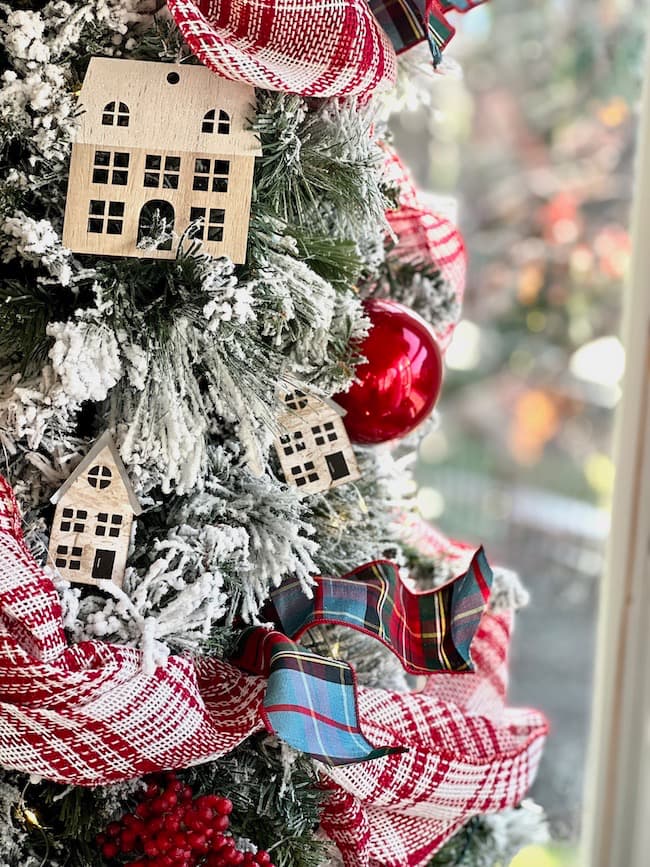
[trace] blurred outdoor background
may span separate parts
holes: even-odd
[[[419,453],[418,473],[420,510],[450,535],[485,544],[491,559],[518,570],[532,596],[531,604],[519,617],[512,664],[511,703],[540,706],[550,718],[552,731],[533,797],[544,806],[551,823],[554,845],[522,854],[514,863],[520,867],[570,867],[575,859],[589,721],[597,593],[609,523],[608,510],[614,474],[609,447],[625,357],[618,335],[623,282],[631,253],[628,227],[646,6],[607,0],[586,3],[575,0],[495,0],[454,19],[459,32],[447,53],[463,67],[426,84],[430,103],[423,105],[407,88],[401,113],[391,123],[398,150],[426,191],[458,196],[458,218],[468,245],[470,268],[463,318],[447,355],[440,428],[423,440]]]

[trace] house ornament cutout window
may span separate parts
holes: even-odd
[[[228,135],[230,132],[230,118],[226,111],[219,110],[218,117],[215,108],[205,113],[200,132],[212,134],[216,131],[220,135]]]
[[[244,83],[223,79],[201,66],[95,57],[90,62],[79,96],[79,124],[72,147],[62,242],[76,254],[175,259],[181,239],[196,218],[191,213],[203,210],[203,230],[192,233],[204,252],[215,257],[227,256],[235,263],[245,263],[255,158],[261,154],[260,142],[247,123],[255,111],[255,89]],[[149,204],[165,199],[166,221],[171,237],[163,244],[149,244],[145,223],[151,223]]]
[[[102,124],[105,126],[114,126],[127,127],[129,124],[129,107],[123,102],[112,101],[105,105],[102,116]]]
[[[62,577],[72,582],[96,584],[109,579],[121,587],[125,571],[134,517],[142,512],[121,459],[110,435],[106,433],[98,440],[61,488],[51,497],[56,506],[48,550],[50,563]]]

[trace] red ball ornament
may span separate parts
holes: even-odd
[[[346,410],[345,425],[351,440],[358,443],[381,443],[405,436],[430,415],[440,392],[443,366],[441,353],[431,329],[421,317],[403,305],[394,301],[381,299],[369,299],[363,304],[373,327],[360,347],[360,352],[368,360],[357,368],[357,381],[348,392],[337,395],[334,400]]]

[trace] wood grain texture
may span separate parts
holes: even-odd
[[[274,441],[286,482],[309,494],[323,492],[345,483],[357,480],[361,477],[353,450],[343,422],[341,410],[330,401],[324,401],[316,395],[296,391],[284,394],[283,399],[287,410],[278,420],[283,433]]]
[[[180,239],[192,220],[192,209],[204,210],[203,249],[212,256],[228,256],[236,263],[245,262],[255,157],[261,154],[259,140],[246,126],[254,115],[254,90],[246,84],[221,79],[204,67],[92,57],[80,94],[80,122],[72,149],[63,235],[63,242],[72,252],[145,258],[175,258]],[[138,248],[153,209],[173,225],[173,239],[169,249]]]

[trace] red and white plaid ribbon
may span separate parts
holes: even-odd
[[[224,661],[173,656],[152,674],[144,670],[142,654],[136,649],[93,641],[68,646],[63,633],[59,600],[51,580],[37,565],[23,542],[17,505],[9,485],[0,476],[0,766],[64,783],[93,786],[138,777],[154,771],[190,766],[224,755],[263,726],[260,709],[266,680],[246,675]],[[470,816],[519,802],[534,776],[546,727],[540,713],[505,709],[506,652],[510,628],[509,615],[485,615],[471,649],[476,673],[460,675],[439,674],[429,678],[423,693],[406,695],[375,689],[359,689],[360,724],[365,734],[378,743],[397,738],[409,747],[408,753],[327,771],[327,783],[333,794],[323,813],[323,828],[341,849],[348,867],[413,867],[421,864]]]
[[[462,302],[466,283],[467,257],[463,238],[457,227],[448,219],[423,205],[410,173],[396,152],[384,145],[386,156],[384,167],[387,179],[399,190],[398,208],[385,212],[392,233],[398,240],[389,255],[410,264],[432,264],[438,268],[444,280],[449,283],[458,302]],[[452,337],[455,325],[451,323],[436,332],[436,338],[441,349],[446,349]]]
[[[0,766],[62,782],[84,785],[104,784],[137,777],[157,770],[184,767],[226,754],[263,725],[260,711],[265,685],[264,679],[250,677],[224,662],[206,658],[195,660],[174,655],[152,674],[145,672],[141,653],[135,649],[93,641],[68,646],[63,631],[59,601],[54,586],[27,551],[22,538],[18,508],[9,485],[0,476]]]
[[[364,733],[370,739],[397,733],[409,751],[361,765],[332,768],[326,771],[332,794],[322,816],[322,827],[342,852],[346,867],[422,867],[453,833],[473,816],[519,804],[534,780],[548,726],[542,714],[530,709],[506,709],[507,653],[511,627],[511,614],[485,614],[472,647],[476,671],[462,676],[443,674],[428,678],[423,693],[401,694],[360,688],[359,701]]]
[[[196,57],[220,76],[246,82],[257,87],[318,97],[358,96],[367,97],[373,93],[390,89],[396,80],[396,55],[393,46],[371,11],[366,0],[277,0],[168,0],[168,6],[185,40]]]

